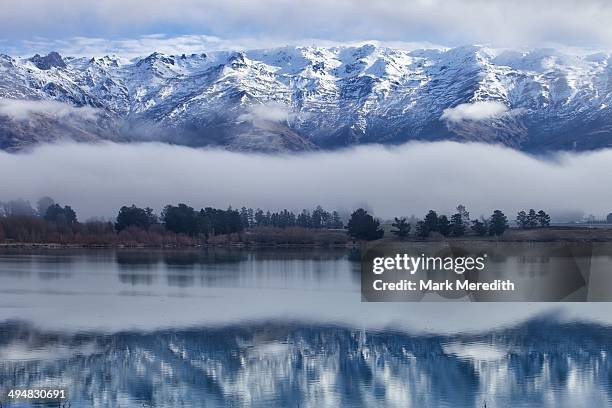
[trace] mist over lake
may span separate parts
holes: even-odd
[[[132,203],[160,210],[167,203],[185,202],[195,207],[212,206],[223,208],[227,206],[298,210],[319,205],[347,212],[361,206],[372,210],[379,217],[421,215],[431,208],[447,214],[459,203],[466,205],[473,217],[489,214],[498,207],[510,215],[524,208],[544,208],[553,215],[576,214],[593,214],[600,218],[612,210],[612,191],[607,187],[612,169],[612,149],[583,153],[559,153],[546,157],[537,157],[499,146],[469,143],[437,142],[433,143],[413,143],[387,147],[372,145],[328,152],[270,155],[184,147],[157,143],[129,144],[85,144],[67,143],[44,145],[22,153],[0,152],[0,200],[23,198],[33,201],[46,194],[75,208],[81,220],[91,217],[113,218],[120,206]]]

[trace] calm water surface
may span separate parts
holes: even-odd
[[[360,303],[358,255],[345,250],[204,251],[94,250],[23,251],[0,251],[0,388],[67,387],[72,407],[126,407],[307,406],[490,407],[612,407],[612,304]],[[32,405],[11,403],[3,399],[3,407],[23,407]]]

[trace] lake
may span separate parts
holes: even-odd
[[[194,407],[241,406],[336,407],[340,406],[455,407],[541,407],[612,406],[612,303],[361,303],[359,254],[346,249],[198,250],[32,250],[4,249],[0,251],[0,389],[65,387],[72,407]],[[18,404],[1,398],[2,407],[34,406],[24,402]],[[610,259],[600,258],[594,263],[611,266]],[[516,259],[507,259],[509,267],[516,267]],[[543,261],[533,258],[529,268]]]

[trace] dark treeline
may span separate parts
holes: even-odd
[[[260,209],[253,210],[252,208],[241,207],[239,214],[242,224],[244,228],[250,228],[258,226],[269,226],[282,228],[289,227],[297,227],[318,229],[322,228],[333,229],[340,229],[344,227],[341,217],[337,211],[329,212],[318,206],[311,211],[305,209],[301,212],[297,214],[285,209],[279,212],[264,211]]]
[[[439,215],[431,209],[423,221],[419,221],[416,226],[416,232],[419,237],[427,237],[431,232],[436,232],[444,236],[460,237],[471,233],[478,236],[501,236],[509,227],[508,220],[504,213],[500,210],[495,210],[489,218],[484,218],[473,220],[469,220],[469,214],[465,209],[465,207],[459,206],[458,211],[449,218],[445,215]]]
[[[521,211],[517,214],[516,221],[518,226],[523,229],[529,229],[546,227],[550,226],[550,217],[544,210],[540,210],[536,213],[535,209],[531,209],[527,212],[525,211]]]
[[[79,222],[75,211],[69,206],[62,206],[49,197],[39,199],[35,209],[27,200],[14,200],[0,203],[0,241],[94,245],[134,245],[138,244],[155,245],[195,245],[207,243],[242,242],[253,240],[269,243],[304,244],[338,244],[347,242],[346,234],[325,232],[330,229],[343,229],[343,223],[337,211],[329,212],[318,206],[311,211],[304,210],[298,214],[288,210],[273,212],[243,207],[240,211],[230,208],[224,210],[208,207],[197,210],[183,203],[165,206],[158,216],[152,208],[141,208],[134,205],[121,207],[114,223],[106,221],[93,221]]]
[[[131,245],[144,244],[160,246],[167,245],[179,246],[184,245],[194,245],[196,242],[183,235],[169,233],[159,224],[147,229],[134,227],[118,232],[112,222],[96,221],[79,222],[75,211],[69,206],[62,206],[47,196],[39,199],[35,210],[26,200],[15,200],[7,202],[0,202],[0,242],[7,241],[13,241],[19,243],[42,243],[46,244],[103,246],[108,245]]]
[[[489,218],[470,220],[469,213],[463,205],[458,205],[456,213],[450,216],[440,215],[434,210],[430,210],[421,221],[416,219],[413,226],[406,217],[395,218],[391,224],[391,233],[400,239],[406,239],[412,236],[418,239],[425,239],[431,236],[456,237],[462,237],[467,235],[486,236],[500,236],[509,228],[508,219],[501,210],[495,210]],[[352,214],[348,224],[348,234],[355,240],[375,240],[384,237],[384,231],[379,221],[362,209],[359,209]]]
[[[508,217],[500,210],[495,210],[490,217],[471,220],[470,215],[465,206],[459,205],[456,212],[449,217],[445,215],[439,215],[435,210],[430,210],[423,219],[415,222],[414,236],[421,238],[427,238],[433,233],[448,237],[462,237],[467,235],[484,236],[501,236],[509,227]],[[524,229],[550,227],[550,217],[545,211],[541,210],[536,213],[532,208],[529,212],[521,211],[517,215],[516,222],[518,227]],[[394,219],[391,232],[398,238],[403,239],[411,235],[412,226],[405,217]]]
[[[119,231],[131,226],[135,226],[146,229],[161,222],[168,231],[192,236],[203,235],[207,237],[211,235],[215,236],[236,233],[252,228],[261,227],[271,227],[282,228],[299,227],[307,229],[343,229],[343,223],[337,211],[329,212],[318,206],[312,211],[304,210],[297,215],[286,209],[279,212],[273,212],[243,207],[239,210],[229,208],[225,210],[208,207],[197,210],[183,203],[176,205],[166,205],[158,219],[151,208],[139,208],[133,205],[129,207],[125,206],[120,209],[115,227]]]
[[[456,208],[457,212],[449,216],[443,214],[439,215],[436,211],[431,210],[426,214],[422,220],[418,220],[414,224],[414,237],[424,239],[436,234],[446,237],[461,237],[469,235],[482,236],[501,236],[509,227],[508,220],[505,214],[500,210],[495,210],[490,217],[472,220],[470,219],[470,215],[465,206],[460,205]],[[407,218],[403,217],[394,219],[391,232],[400,239],[404,239],[410,236],[413,229],[413,225],[408,222]]]
[[[75,211],[68,205],[61,205],[48,197],[42,197],[34,209],[28,201],[18,200],[0,203],[0,241],[93,245],[136,245],[140,244],[162,246],[260,242],[268,243],[301,244],[308,243],[343,244],[349,237],[356,241],[381,239],[385,232],[380,221],[361,208],[353,212],[345,226],[338,212],[325,210],[321,206],[295,213],[286,209],[276,212],[243,207],[239,210],[231,207],[224,209],[208,207],[197,209],[183,203],[165,206],[158,216],[151,208],[141,208],[134,205],[124,206],[119,209],[115,222],[103,221],[79,222]],[[392,220],[390,232],[398,239],[425,239],[430,237],[501,236],[509,227],[508,217],[500,210],[495,210],[490,217],[472,220],[465,206],[459,205],[455,213],[449,216],[431,210],[420,220],[403,217]],[[530,210],[517,213],[516,222],[518,227],[525,229],[549,227],[551,217],[542,210]]]

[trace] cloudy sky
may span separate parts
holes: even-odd
[[[108,0],[95,2],[79,0],[3,0],[0,4],[0,52],[19,53],[57,49],[73,53],[93,54],[113,48],[123,51],[148,51],[154,48],[180,49],[184,51],[206,48],[244,48],[292,43],[320,43],[338,41],[378,40],[388,42],[430,43],[450,46],[477,43],[498,46],[540,46],[556,44],[607,49],[612,47],[612,3],[602,0],[378,0],[310,0],[306,1],[290,0]]]

